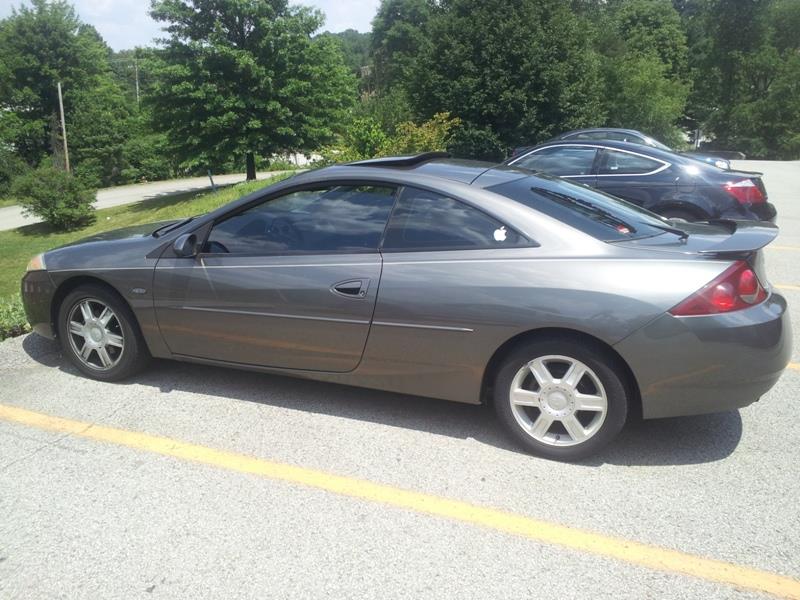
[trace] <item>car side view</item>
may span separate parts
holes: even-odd
[[[766,280],[761,250],[779,231],[772,223],[721,221],[703,224],[673,223],[631,204],[567,181],[509,166],[449,159],[440,152],[333,166],[300,174],[195,218],[113,231],[34,257],[21,284],[27,317],[38,334],[59,340],[66,355],[83,374],[100,380],[118,380],[133,375],[154,357],[256,370],[468,403],[491,403],[505,429],[527,450],[548,458],[573,460],[596,452],[620,431],[630,414],[653,418],[732,410],[756,401],[775,384],[790,359],[791,337],[786,301]]]
[[[665,217],[691,221],[702,221],[721,218],[730,219],[775,221],[776,209],[768,200],[766,189],[759,173],[725,170],[670,152],[626,142],[604,141],[556,141],[535,146],[508,160],[506,164],[563,177],[624,199]]]

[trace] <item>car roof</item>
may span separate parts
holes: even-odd
[[[614,132],[626,134],[631,134],[650,139],[650,136],[640,131],[631,129],[610,127],[595,127],[593,128],[588,128],[572,130],[559,135],[554,139],[562,139],[567,136],[583,133],[600,132]]]
[[[519,159],[522,155],[544,147],[559,146],[573,146],[577,145],[617,149],[626,151],[658,159],[675,164],[687,164],[690,160],[692,165],[698,162],[670,151],[661,150],[653,147],[634,143],[609,140],[555,140],[553,141],[545,142],[536,146],[528,148],[525,152],[509,159],[509,162]]]
[[[482,188],[503,183],[532,175],[528,169],[489,162],[475,160],[450,158],[447,153],[425,153],[418,155],[387,157],[330,166],[310,172],[320,175],[327,173],[340,175],[352,172],[360,178],[364,176],[363,167],[369,167],[369,171],[379,175],[395,175],[402,173],[444,179]]]

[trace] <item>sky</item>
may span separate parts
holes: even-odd
[[[152,44],[152,39],[161,36],[159,25],[148,16],[147,12],[151,2],[147,0],[71,0],[81,20],[94,26],[114,51]],[[351,28],[364,32],[371,30],[370,24],[380,0],[304,0],[299,3],[320,9],[326,16],[326,22],[322,29],[336,32]],[[28,3],[23,0],[0,0],[0,19],[9,16],[13,8]]]

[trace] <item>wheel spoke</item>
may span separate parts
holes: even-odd
[[[83,324],[79,323],[75,321],[69,321],[69,329],[70,333],[83,337],[84,337],[83,330]]]
[[[114,314],[109,307],[104,307],[102,313],[98,319],[105,328],[107,326],[109,321],[114,317]]]
[[[538,406],[539,402],[539,393],[521,389],[522,388],[511,391],[511,400],[513,404],[520,406]]]
[[[87,323],[94,318],[89,301],[83,301],[80,305],[80,309],[85,323]]]
[[[114,347],[123,348],[123,337],[119,335],[108,332],[106,334],[106,341],[107,345],[116,346]]]
[[[574,362],[569,368],[563,377],[562,382],[575,390],[586,373],[586,368],[581,364]]]
[[[592,411],[597,412],[603,412],[606,408],[606,401],[601,396],[577,393],[575,396],[576,400],[576,410]]]
[[[87,362],[94,348],[88,343],[85,342],[83,346],[80,351],[80,354],[82,358]]]
[[[583,427],[574,414],[572,414],[561,421],[564,427],[574,442],[578,442],[584,440],[587,436],[585,429]]]
[[[113,362],[107,351],[107,349],[103,346],[97,348],[97,353],[101,363],[103,367],[109,367]]]
[[[543,438],[547,433],[552,424],[553,420],[550,416],[544,413],[540,413],[538,417],[530,429],[530,433],[534,438],[539,439]]]
[[[529,363],[528,367],[540,386],[544,386],[553,382],[553,377],[542,359],[537,359]]]

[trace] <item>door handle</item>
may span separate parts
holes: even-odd
[[[369,285],[369,279],[354,279],[335,283],[331,288],[332,293],[349,298],[362,298],[366,297]]]

